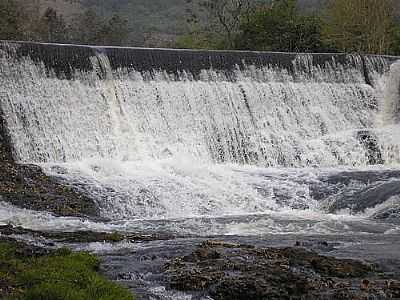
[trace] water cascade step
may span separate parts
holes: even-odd
[[[105,212],[117,218],[138,217],[174,217],[184,215],[220,215],[226,213],[259,212],[278,207],[305,208],[314,206],[307,186],[311,183],[288,182],[289,175],[272,175],[264,170],[282,169],[364,167],[371,165],[390,165],[400,163],[398,120],[400,103],[400,64],[396,57],[384,56],[337,54],[312,54],[124,48],[13,42],[2,41],[0,45],[0,117],[4,128],[0,148],[5,143],[17,162],[40,164],[48,170],[97,196]],[[271,186],[271,176],[278,184],[279,188]],[[265,201],[277,198],[281,201]]]

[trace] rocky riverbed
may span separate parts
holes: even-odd
[[[68,247],[75,250],[88,250],[96,245],[109,244],[108,251],[97,253],[101,263],[100,273],[131,289],[133,293],[138,293],[137,299],[213,299],[217,300],[236,299],[398,299],[400,295],[400,279],[397,272],[389,272],[376,263],[352,259],[336,258],[318,253],[333,250],[336,245],[323,241],[298,241],[291,247],[266,247],[262,245],[241,244],[217,239],[197,240],[174,239],[165,237],[150,237],[104,233],[85,232],[75,233],[38,232],[3,225],[0,229],[0,244],[16,247],[16,255],[21,259],[48,256],[61,248]],[[4,295],[15,290],[14,282],[2,280],[0,289]],[[154,284],[150,289],[143,284],[146,280]],[[156,243],[165,247],[155,250]],[[45,275],[42,280],[47,280]]]
[[[274,248],[261,248],[250,245],[245,245],[214,241],[205,241],[188,255],[176,258],[166,265],[166,271],[168,284],[171,288],[183,291],[196,291],[209,296],[216,300],[245,299],[259,300],[264,299],[344,299],[393,298],[400,297],[400,282],[384,276],[380,271],[378,266],[348,259],[339,259],[321,255],[302,247]]]
[[[378,241],[375,237],[329,237],[261,236],[259,237],[239,237],[189,238],[160,241],[152,241],[136,244],[118,244],[111,246],[93,244],[82,247],[96,252],[103,260],[102,269],[109,278],[122,282],[138,295],[139,299],[183,300],[188,299],[204,300],[209,299],[395,299],[399,297],[400,263],[398,252],[400,244],[396,237],[382,238]]]

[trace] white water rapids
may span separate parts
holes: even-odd
[[[199,234],[321,233],[335,233],[347,231],[391,233],[397,228],[390,225],[363,226],[374,209],[350,215],[346,211],[327,214],[325,201],[317,200],[311,187],[321,183],[320,176],[345,171],[395,169],[400,160],[400,131],[398,127],[400,64],[393,64],[390,71],[383,74],[369,70],[373,85],[366,84],[362,66],[348,69],[339,64],[305,68],[312,65],[312,55],[298,55],[293,63],[298,76],[294,79],[286,69],[269,66],[259,67],[249,66],[235,71],[236,81],[230,80],[219,71],[208,69],[202,71],[198,81],[188,71],[174,78],[162,70],[152,70],[151,81],[140,72],[121,68],[113,69],[107,56],[99,53],[91,58],[93,71],[74,70],[73,80],[61,79],[50,72],[43,63],[38,63],[28,57],[15,61],[5,54],[0,57],[0,101],[12,142],[15,157],[22,162],[40,164],[49,173],[95,198],[104,216],[114,223],[99,225],[66,218],[49,221],[50,216],[42,214],[37,223],[38,213],[15,210],[6,205],[0,206],[0,221],[26,225],[37,229],[51,224],[54,229],[69,228],[131,229],[156,227],[168,230]],[[379,159],[384,165],[380,167],[369,167],[371,151],[379,152]],[[375,144],[361,142],[359,132],[366,131]],[[354,189],[347,187],[346,194],[360,188],[360,182],[354,182]],[[381,57],[371,58],[385,64]],[[348,56],[357,62],[360,58]]]

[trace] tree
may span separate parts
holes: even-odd
[[[248,19],[241,22],[241,33],[237,35],[237,45],[239,49],[273,51],[300,52],[317,52],[323,49],[321,38],[321,22],[320,18],[313,16],[303,16],[298,13],[296,0],[282,0],[273,2],[271,6],[263,7],[258,8]]]
[[[71,42],[76,43],[80,43],[96,45],[102,43],[103,28],[105,21],[93,10],[89,9],[78,15],[72,20],[69,30],[71,35]]]
[[[328,4],[326,14],[326,23],[323,29],[324,40],[339,51],[378,54],[385,54],[390,51],[391,43],[391,37],[394,19],[394,0],[331,0]]]
[[[391,41],[390,54],[400,56],[400,23],[397,23],[393,28],[392,32]]]
[[[225,49],[225,43],[216,37],[213,33],[203,30],[199,27],[189,33],[178,37],[174,45],[175,48],[190,49]]]
[[[179,40],[182,45],[188,42],[188,41],[193,42],[193,45],[199,45],[200,47],[207,46],[211,48],[235,48],[235,37],[240,29],[240,25],[244,19],[248,19],[248,17],[254,8],[256,3],[254,0],[200,0],[202,1],[193,2],[193,8],[188,11],[190,16],[187,21],[190,33],[188,36],[182,37]],[[200,38],[200,43],[197,43],[198,38]],[[191,0],[187,2],[192,2]]]
[[[67,27],[65,22],[62,16],[57,13],[57,11],[52,8],[47,8],[45,12],[41,18],[39,22],[39,31],[42,41],[51,42],[67,42]]]
[[[238,31],[241,23],[242,19],[246,19],[250,13],[252,8],[251,1],[247,0],[208,0],[203,2],[203,6],[206,8],[212,19],[217,20],[217,28],[220,27],[225,35],[228,46],[235,49],[235,40],[234,38]]]
[[[19,3],[13,0],[0,0],[0,39],[8,40],[14,40],[23,39],[24,33],[24,28],[23,24],[24,16],[24,12],[23,7],[19,5]]]
[[[115,45],[120,46],[127,43],[128,37],[129,35],[128,24],[127,20],[123,18],[118,15],[114,14],[110,19],[107,24],[103,26],[102,36],[103,42],[104,44],[111,45]]]
[[[127,20],[115,14],[108,20],[100,16],[92,10],[88,10],[81,14],[75,17],[70,26],[71,38],[74,43],[80,43],[96,45],[127,45],[129,33],[128,24]]]

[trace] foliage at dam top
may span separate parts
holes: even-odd
[[[338,0],[334,1],[282,0],[170,0],[170,6],[182,9],[179,27],[161,26],[159,22],[177,22],[177,15],[171,12],[165,19],[154,17],[167,9],[164,4],[142,4],[137,1],[124,1],[114,5],[112,0],[105,1],[102,5],[89,0],[70,1],[64,0],[49,1],[41,0],[28,2],[19,0],[5,0],[0,2],[0,39],[45,42],[117,46],[127,46],[231,50],[246,50],[292,52],[353,52],[373,54],[400,55],[400,21],[398,17],[399,4],[393,0]],[[151,13],[153,28],[148,29],[146,24],[140,29],[132,19],[137,19],[136,15],[132,15],[122,9],[129,6],[140,11],[145,5]],[[149,38],[138,40],[137,30],[145,31]],[[165,33],[159,34],[158,25],[165,28]]]

